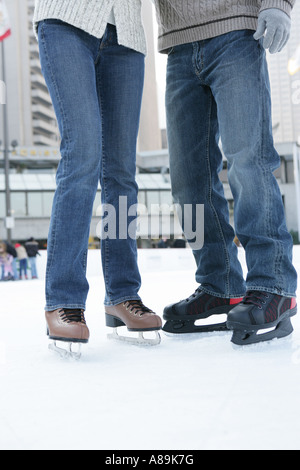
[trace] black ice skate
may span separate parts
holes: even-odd
[[[258,291],[252,291],[247,293],[242,302],[230,311],[228,318],[227,325],[228,329],[233,330],[232,342],[237,345],[246,345],[271,340],[275,338],[282,338],[290,335],[293,331],[293,327],[290,318],[297,313],[296,299]]]
[[[164,310],[163,318],[166,320],[163,331],[176,334],[191,333],[197,333],[219,331],[227,331],[226,321],[228,312],[237,304],[242,301],[242,298],[223,298],[214,296],[206,293],[199,287],[190,297],[177,303],[167,306]]]

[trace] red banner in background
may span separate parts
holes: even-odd
[[[9,18],[8,11],[5,3],[4,0],[0,0],[0,42],[4,40],[6,38],[10,36],[11,32],[11,30]]]

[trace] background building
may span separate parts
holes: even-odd
[[[272,95],[272,111],[274,130],[274,141],[280,143],[293,142],[297,141],[300,135],[300,100],[296,99],[297,88],[300,89],[300,71],[291,77],[288,71],[288,63],[290,58],[294,55],[297,48],[300,44],[300,5],[297,1],[292,13],[292,29],[289,41],[285,48],[278,54],[267,54],[270,74],[270,79]]]
[[[8,131],[10,150],[10,177],[11,203],[15,225],[12,231],[12,239],[25,239],[32,235],[39,239],[47,239],[51,209],[55,188],[55,173],[60,158],[59,149],[60,137],[55,115],[45,81],[40,66],[38,44],[32,28],[32,20],[34,9],[34,0],[11,0],[7,3],[11,24],[12,34],[5,42],[6,88],[7,95]],[[147,158],[152,151],[159,151],[162,146],[162,137],[159,120],[155,68],[155,42],[153,34],[153,11],[151,2],[143,2],[143,20],[147,36],[148,49],[140,129],[138,140],[137,173],[145,173],[138,176],[140,189],[140,202],[149,205],[153,203],[171,202],[170,184],[167,176],[151,175],[149,165],[155,164],[155,171],[160,171],[161,164],[167,165],[167,155],[156,155],[154,163]],[[5,237],[4,219],[5,215],[5,186],[3,154],[3,129],[0,125],[0,239]],[[100,203],[100,186],[94,206],[94,216]],[[95,234],[98,218],[94,217],[91,230],[91,234]]]
[[[7,92],[9,131],[9,137],[11,141],[16,141],[20,147],[30,147],[42,145],[50,147],[57,147],[59,143],[59,135],[56,120],[51,101],[40,67],[38,46],[32,27],[32,20],[34,9],[34,0],[11,0],[7,2],[12,28],[12,36],[5,41],[6,57]],[[145,89],[141,119],[141,130],[138,145],[139,151],[156,149],[161,147],[161,135],[159,125],[156,87],[152,7],[150,2],[143,2],[143,13],[144,23],[148,38],[148,52],[146,68]],[[0,127],[0,140],[2,136],[2,131]]]
[[[38,45],[32,29],[32,19],[35,0],[9,0],[7,4],[11,20],[12,34],[5,42],[6,59],[8,127],[10,150],[10,176],[11,202],[15,224],[12,233],[13,240],[23,240],[32,236],[46,242],[55,187],[55,173],[60,158],[59,149],[59,133],[52,105],[40,67]],[[139,201],[150,211],[152,206],[172,205],[172,201],[169,171],[169,159],[165,126],[164,99],[166,56],[156,53],[156,27],[153,15],[153,8],[150,2],[143,2],[143,16],[148,42],[148,55],[146,61],[146,72],[137,155],[137,178],[140,190]],[[268,55],[272,93],[274,134],[277,149],[281,157],[281,166],[276,173],[285,206],[288,227],[290,231],[297,232],[300,221],[298,196],[299,192],[298,174],[295,170],[295,144],[300,134],[300,100],[295,99],[296,86],[300,85],[300,72],[291,77],[288,73],[288,61],[300,43],[300,4],[296,4],[293,14],[293,31],[288,45],[280,54]],[[0,204],[0,239],[6,239],[6,230],[4,225],[5,209],[5,186],[3,154],[3,130],[0,124]],[[157,236],[168,237],[167,215],[158,208],[155,215],[159,229]],[[233,225],[233,200],[227,179],[226,162],[224,157],[224,168],[220,176],[223,182]],[[91,227],[91,238],[96,238],[96,228],[99,221],[97,210],[100,204],[101,188],[99,187],[94,206],[94,214]],[[182,233],[175,215],[171,211],[172,238],[180,237]],[[141,240],[141,246],[153,246],[151,240]]]

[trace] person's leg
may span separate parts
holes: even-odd
[[[274,147],[272,135],[270,90],[265,52],[260,43],[254,40],[252,31],[238,31],[221,36],[207,43],[207,63],[205,79],[210,86],[217,104],[218,118],[223,149],[228,162],[228,177],[234,199],[235,228],[237,236],[245,249],[248,269],[246,282],[248,291],[263,291],[290,297],[295,296],[297,277],[292,262],[292,239],[286,227],[284,209],[280,190],[273,172],[280,164],[279,157]]]
[[[103,146],[101,176],[102,200],[104,213],[113,210],[113,216],[103,220],[101,247],[102,263],[106,288],[105,307],[106,326],[114,329],[108,337],[146,345],[156,345],[160,343],[159,331],[162,325],[160,317],[143,304],[139,296],[141,281],[137,259],[136,224],[137,213],[138,189],[135,177],[136,171],[136,148],[144,78],[144,55],[117,44],[116,27],[109,25],[104,36],[97,66],[97,81],[102,121]],[[138,338],[117,335],[117,327],[126,326],[128,330],[139,332]],[[155,331],[155,338],[146,339],[143,335],[144,331]]]
[[[94,200],[99,180],[101,157],[102,134],[101,129],[101,117],[98,100],[95,64],[101,41],[76,28],[56,20],[46,20],[40,24],[38,29],[41,66],[51,97],[56,114],[61,136],[61,159],[57,173],[57,188],[54,199],[48,242],[48,255],[46,277],[46,311],[53,311],[60,308],[84,310],[89,287],[86,277],[86,268],[89,232]]]
[[[13,272],[14,279],[17,280],[18,278],[17,260],[16,258],[13,258],[12,264]]]
[[[34,257],[30,257],[29,260],[31,271],[31,277],[32,279],[36,279],[37,277],[36,260],[36,258]]]
[[[229,222],[228,204],[224,194],[224,190],[218,174],[222,168],[222,156],[219,146],[219,134],[216,103],[210,89],[202,80],[203,41],[177,47],[170,52],[168,62],[166,104],[172,190],[175,203],[179,205],[182,216],[182,226],[186,237],[191,244],[197,265],[196,280],[200,285],[196,292],[186,299],[168,306],[164,309],[165,331],[176,334],[193,332],[197,333],[227,329],[224,317],[242,298],[245,292],[245,287],[242,269],[237,257],[237,248],[234,242],[234,232]],[[199,232],[204,229],[204,242],[202,247],[194,247],[200,242],[193,238],[193,231],[199,238]],[[197,221],[197,205],[203,205],[204,213],[204,220]],[[185,217],[188,208],[192,208],[193,216]]]
[[[293,330],[290,318],[296,314],[297,310],[295,295],[296,291],[297,275],[292,263],[292,239],[286,227],[284,209],[280,190],[273,172],[280,164],[279,157],[274,147],[272,135],[270,90],[265,52],[260,43],[254,40],[252,31],[238,31],[208,42],[206,80],[211,86],[217,105],[220,131],[224,152],[228,161],[228,177],[234,199],[235,225],[237,235],[245,249],[248,271],[246,280],[247,292],[242,302],[231,310],[228,316],[227,327],[233,330],[232,342],[239,345],[250,344],[288,336]]]
[[[112,207],[117,217],[110,222],[116,226],[107,228],[112,230],[106,233],[104,229],[101,244],[101,252],[106,291],[105,305],[116,305],[127,300],[139,300],[139,291],[141,284],[141,280],[137,262],[137,245],[134,230],[129,234],[129,227],[134,225],[136,217],[136,209],[128,216],[129,208],[137,204],[138,189],[135,177],[136,173],[136,147],[144,79],[144,55],[119,45],[117,41],[116,30],[114,26],[109,25],[102,42],[99,58],[96,66],[98,91],[102,121],[102,164],[100,180],[101,184],[103,211],[105,216],[105,208]]]
[[[21,280],[23,276],[23,272],[26,278],[26,259],[21,259],[19,262],[20,267],[20,271],[19,276]]]
[[[28,277],[27,273],[28,263],[27,258],[23,260],[24,264],[24,269],[25,279],[29,278]]]
[[[180,205],[184,214],[184,205],[192,205],[195,214],[195,208],[197,204],[204,204],[204,244],[202,248],[193,251],[197,265],[196,280],[204,291],[209,294],[224,298],[237,297],[242,297],[245,292],[242,270],[237,257],[237,248],[234,242],[234,232],[229,223],[229,214],[227,201],[224,195],[223,186],[219,178],[218,174],[222,168],[222,155],[219,148],[219,134],[216,103],[209,87],[203,83],[201,75],[202,42],[181,46],[175,47],[171,52],[168,59],[166,104],[168,137],[170,157],[170,170],[173,196],[176,203]],[[195,219],[189,223],[195,228]],[[182,226],[185,232],[187,227]]]

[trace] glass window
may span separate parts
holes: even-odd
[[[158,204],[160,204],[160,200],[159,193],[158,191],[147,191],[147,203],[148,211],[151,207],[151,205]]]
[[[53,202],[54,194],[56,193],[52,192],[44,192],[42,193],[43,197],[43,216],[46,217],[50,217],[51,215]]]
[[[147,191],[147,209],[149,213],[159,213],[160,207],[160,202],[159,191]]]
[[[138,196],[138,203],[144,205],[146,205],[146,192],[144,191],[139,191]]]
[[[0,195],[0,218],[4,218],[6,215],[6,204],[5,193],[1,192]]]
[[[12,215],[16,217],[22,217],[26,216],[26,196],[25,192],[12,192],[11,195],[11,203]]]
[[[160,194],[160,201],[162,205],[165,204],[172,206],[173,202],[172,194],[171,191],[161,191]]]
[[[43,215],[43,202],[42,193],[38,192],[28,192],[28,216],[33,217],[42,217]]]

